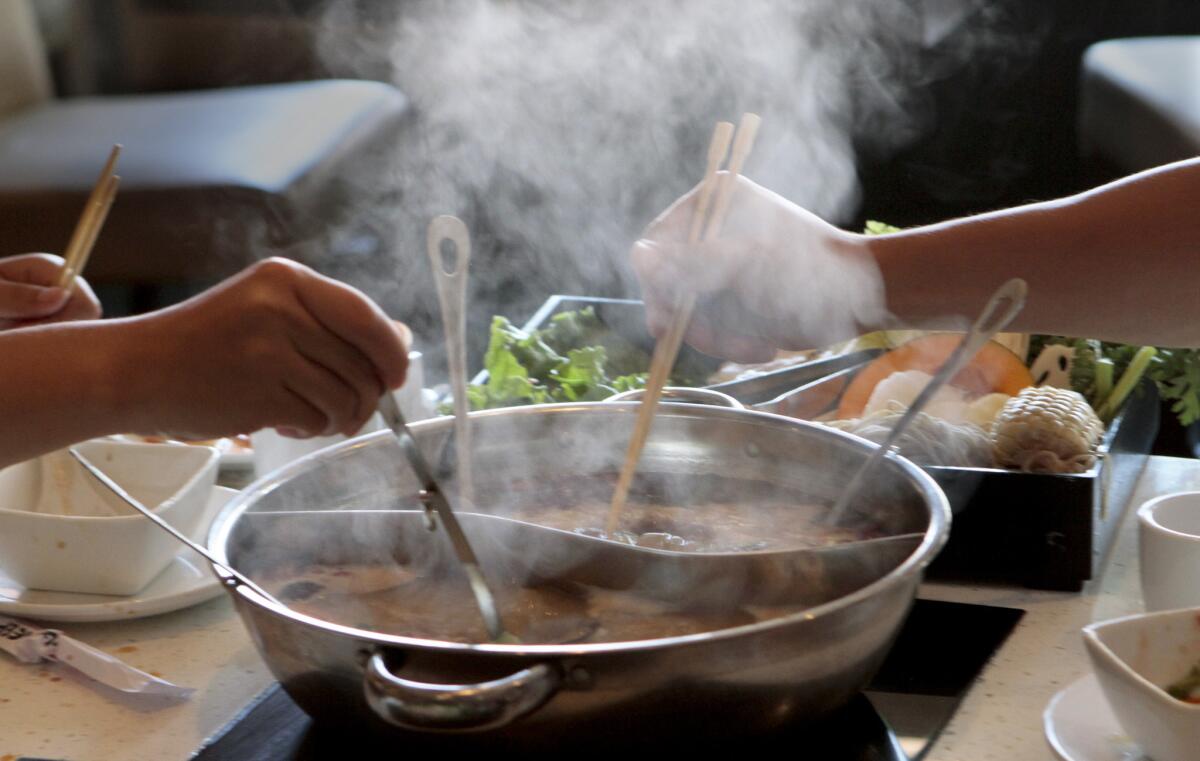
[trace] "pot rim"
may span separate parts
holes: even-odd
[[[947,497],[931,476],[909,460],[891,452],[886,459],[902,470],[929,499],[930,520],[921,543],[903,562],[879,579],[842,597],[783,616],[734,627],[672,637],[615,642],[567,644],[458,643],[374,632],[318,619],[269,601],[213,566],[213,570],[232,596],[241,593],[244,600],[295,622],[378,645],[435,652],[510,657],[559,657],[642,652],[731,639],[827,616],[901,584],[929,564],[948,539],[951,511]],[[318,450],[260,477],[236,495],[214,519],[207,538],[208,549],[221,563],[228,564],[225,548],[231,529],[250,504],[309,467],[311,462],[337,452],[348,451],[394,435],[386,430],[367,434]],[[877,446],[866,439],[825,426],[772,413],[716,407],[710,405],[668,402],[669,408],[658,414],[684,413],[695,417],[742,420],[748,418],[766,423],[813,429],[843,441],[846,446],[868,453]],[[522,406],[470,412],[472,418],[502,417],[517,414],[584,414],[606,409],[619,414],[635,414],[641,402],[582,402]],[[410,424],[416,431],[453,425],[451,415]]]

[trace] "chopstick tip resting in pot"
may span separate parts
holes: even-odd
[[[689,232],[688,243],[692,245],[718,236],[741,171],[754,143],[762,119],[754,113],[745,113],[742,118],[735,136],[730,122],[718,122],[714,129],[708,150],[706,168]],[[676,306],[672,321],[666,333],[656,342],[644,394],[624,461],[612,499],[605,531],[610,535],[618,528],[631,485],[665,385],[676,359],[695,306],[695,294],[687,292]],[[726,174],[717,174],[728,153],[729,161]]]

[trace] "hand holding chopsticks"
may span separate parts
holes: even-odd
[[[70,290],[75,280],[82,272],[85,266],[105,221],[116,194],[120,178],[113,173],[121,149],[120,145],[114,145],[95,185],[73,232],[64,255],[64,263],[56,286]]]
[[[688,239],[690,245],[710,240],[719,235],[743,166],[753,146],[761,120],[756,114],[748,113],[743,116],[735,136],[731,124],[722,121],[716,125],[709,146],[705,176],[700,189]],[[677,304],[668,330],[656,343],[645,391],[634,429],[610,507],[606,530],[610,534],[616,530],[664,387],[674,364],[695,306],[695,293],[686,292]],[[728,152],[730,157],[727,171],[723,174],[717,173]],[[731,136],[734,145],[730,153]]]

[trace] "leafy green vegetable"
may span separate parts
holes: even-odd
[[[543,329],[529,333],[513,325],[504,317],[494,316],[484,363],[489,378],[485,384],[468,386],[468,397],[472,410],[549,402],[598,401],[620,392],[644,387],[650,360],[648,353],[604,325],[592,307],[555,315]],[[695,381],[686,369],[672,375],[674,383],[690,384]],[[450,405],[443,405],[442,412],[450,412]]]
[[[1101,399],[1107,399],[1112,390],[1114,379],[1114,373],[1115,365],[1112,360],[1105,358],[1100,358],[1095,361],[1095,397]]]
[[[1200,350],[1145,347],[1060,336],[1034,335],[1031,341],[1030,357],[1035,357],[1048,345],[1066,344],[1076,348],[1071,375],[1072,388],[1085,396],[1098,412],[1107,400],[1116,396],[1113,379],[1119,378],[1118,387],[1129,377],[1128,387],[1133,388],[1142,374],[1155,381],[1162,399],[1169,402],[1181,425],[1187,426],[1200,419]],[[1125,401],[1122,397],[1108,412],[1113,413]],[[1135,375],[1129,375],[1129,369],[1136,359]]]
[[[1146,346],[1139,349],[1124,371],[1110,394],[1106,396],[1096,410],[1097,416],[1106,424],[1110,422],[1133,389],[1143,376],[1157,352],[1156,347]]]
[[[864,232],[870,235],[887,234],[901,231],[901,228],[878,221],[874,220],[866,220]]]
[[[552,376],[559,384],[564,401],[585,401],[600,400],[615,393],[609,384],[605,372],[606,350],[599,345],[580,349],[573,349],[568,352],[568,362],[552,371]]]
[[[1072,344],[1075,351],[1070,374],[1070,378],[1073,388],[1084,389],[1081,393],[1091,401],[1097,402],[1105,397],[1107,393],[1101,393],[1100,384],[1097,378],[1098,362],[1105,358],[1101,342],[1093,339],[1076,339]]]
[[[1190,703],[1200,703],[1200,662],[1192,667],[1190,671],[1184,677],[1169,685],[1165,689],[1173,698]]]
[[[1173,401],[1171,409],[1178,417],[1181,424],[1186,426],[1200,419],[1200,350],[1188,349],[1164,349],[1159,352],[1154,366],[1150,372],[1158,383],[1161,397],[1166,401]]]

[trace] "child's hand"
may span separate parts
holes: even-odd
[[[126,321],[120,340],[123,366],[116,370],[128,384],[122,395],[132,430],[139,433],[158,433],[187,438],[207,438],[274,427],[286,435],[309,436],[356,432],[368,420],[385,390],[398,388],[405,380],[410,334],[405,326],[393,322],[363,293],[289,260],[272,259],[257,264],[201,295],[168,309]]]
[[[90,287],[82,278],[76,278],[74,286],[69,290],[54,287],[61,271],[63,259],[49,254],[32,253],[0,258],[0,329],[74,320],[93,319],[101,315],[101,307]]]

